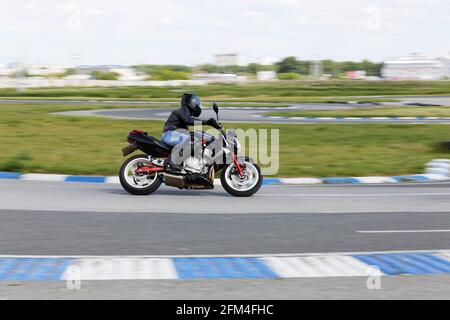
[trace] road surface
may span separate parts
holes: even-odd
[[[390,117],[347,117],[343,118],[325,117],[292,117],[270,116],[265,115],[268,111],[273,111],[274,108],[255,107],[253,108],[234,108],[229,107],[220,109],[220,120],[224,122],[271,123],[286,123],[297,124],[320,123],[374,123],[433,124],[450,124],[450,117],[443,118],[433,117],[417,118],[419,117],[400,117],[396,118]],[[118,119],[145,120],[166,120],[174,108],[146,108],[130,109],[96,110],[81,110],[61,112],[57,113],[58,114],[69,116],[96,116],[113,118]],[[290,111],[303,109],[299,104],[291,107],[277,107],[276,111]],[[202,113],[203,118],[216,117],[212,109],[205,109]],[[344,108],[335,105],[336,108]],[[331,108],[328,105],[323,107]],[[315,107],[320,109],[320,106]]]
[[[413,250],[437,250],[450,249],[450,183],[365,185],[264,186],[258,194],[250,198],[232,198],[219,187],[211,191],[187,191],[163,187],[153,195],[140,197],[128,195],[117,184],[96,184],[10,180],[0,180],[0,255],[35,256],[44,255],[143,255],[170,256],[353,252]],[[383,277],[382,290],[368,290],[364,278],[247,279],[229,279],[126,281],[85,281],[82,289],[76,292],[66,289],[64,282],[0,282],[0,298],[277,298],[450,298],[449,275],[430,275],[426,276],[397,276]]]

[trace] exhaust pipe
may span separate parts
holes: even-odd
[[[179,176],[171,174],[166,173],[164,176],[165,183],[167,186],[171,186],[180,188],[184,188],[186,185],[184,176]]]
[[[200,189],[213,189],[214,187],[213,182],[202,176],[198,175],[182,176],[165,173],[164,177],[166,186],[171,186],[179,188]]]

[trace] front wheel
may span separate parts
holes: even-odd
[[[241,197],[247,197],[252,195],[258,191],[261,187],[263,182],[263,178],[260,167],[258,165],[251,162],[247,159],[245,159],[245,162],[241,165],[244,172],[244,174],[241,178],[234,164],[225,165],[222,170],[220,179],[223,187],[228,193],[234,196]]]
[[[124,162],[120,170],[119,177],[120,182],[123,188],[129,193],[135,195],[147,195],[152,193],[158,189],[162,182],[161,178],[157,172],[150,174],[136,174],[136,170],[138,167],[148,165],[150,162],[147,155],[141,154],[129,158]]]

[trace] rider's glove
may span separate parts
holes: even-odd
[[[221,127],[221,125],[215,120],[217,119],[211,118],[207,120],[207,124],[210,126],[215,127],[213,128],[220,129]]]

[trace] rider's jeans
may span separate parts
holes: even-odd
[[[183,142],[190,138],[190,135],[183,133],[180,132],[176,130],[171,130],[163,132],[161,141],[171,146],[174,146]]]

